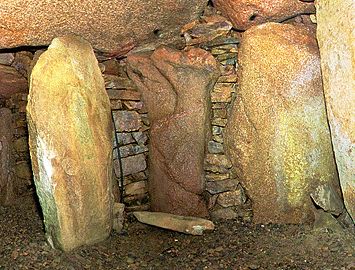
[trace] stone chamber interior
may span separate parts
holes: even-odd
[[[117,9],[122,19],[111,27],[100,20],[100,34],[80,20],[76,23],[67,18],[71,31],[60,25],[44,26],[42,31],[29,27],[23,39],[15,36],[17,24],[0,28],[0,269],[355,269],[354,206],[354,100],[354,66],[349,57],[354,51],[354,38],[351,34],[353,4],[349,1],[277,1],[238,0],[218,1],[159,1],[164,13],[152,9],[155,4],[135,0]],[[0,6],[0,14],[7,14],[15,4],[5,0]],[[134,8],[140,20],[123,16]],[[122,26],[124,19],[129,21],[134,35]],[[43,12],[54,7],[38,6],[39,19]],[[89,8],[81,12],[95,17]],[[57,6],[52,14],[61,14]],[[108,11],[99,10],[109,19]],[[89,1],[97,5],[101,1]]]

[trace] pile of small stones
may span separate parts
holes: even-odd
[[[211,127],[211,137],[207,146],[208,152],[205,157],[206,187],[206,195],[210,212],[213,219],[230,219],[239,217],[249,221],[251,217],[250,203],[248,200],[244,190],[233,171],[232,164],[228,156],[224,150],[224,140],[223,135],[227,121],[231,104],[234,99],[236,94],[237,78],[237,66],[238,46],[240,39],[240,34],[232,29],[232,24],[223,17],[215,14],[211,14],[184,26],[182,33],[185,38],[187,46],[199,47],[210,52],[220,64],[220,70],[221,74],[211,93],[212,112]]]
[[[116,201],[122,201],[126,206],[126,211],[149,210],[149,202],[147,184],[148,173],[147,162],[149,135],[148,136],[149,124],[146,108],[141,100],[141,96],[132,82],[128,77],[125,69],[126,67],[124,60],[110,59],[102,60],[98,57],[100,66],[105,82],[105,86],[110,100],[113,116],[115,133],[113,137],[114,153],[114,177]],[[122,190],[124,194],[119,194],[118,190]]]

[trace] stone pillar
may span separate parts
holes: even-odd
[[[112,163],[112,125],[110,113],[110,105],[100,70],[91,46],[81,38],[73,36],[67,36],[54,39],[48,50],[41,55],[32,72],[30,80],[30,91],[27,108],[27,116],[29,124],[29,143],[35,183],[43,213],[47,239],[53,247],[68,251],[85,244],[90,244],[103,240],[109,236],[112,226],[112,196],[111,185]]]
[[[318,199],[325,205],[335,205],[333,210],[338,214],[342,211],[342,205],[326,116],[320,69],[320,62],[315,35],[304,27],[285,24],[267,23],[249,29],[243,34],[238,59],[240,70],[240,78],[236,101],[233,106],[226,130],[226,145],[236,172],[251,198],[253,206],[254,221],[258,223],[296,223],[311,222],[314,218],[311,194],[319,189],[331,192],[339,200],[330,203],[328,198]]]
[[[8,205],[14,202],[15,198],[15,183],[14,165],[13,158],[11,153],[12,149],[12,142],[13,136],[12,119],[11,110],[6,108],[1,108],[0,111],[0,205]]]
[[[200,49],[192,49],[182,52],[165,47],[161,47],[152,54],[133,54],[128,57],[128,67],[129,75],[142,93],[143,99],[146,105],[151,124],[149,154],[149,191],[151,199],[151,206],[154,211],[164,212],[181,215],[196,216],[208,216],[207,207],[202,195],[205,189],[204,170],[203,166],[206,148],[210,130],[210,105],[209,94],[218,76],[218,66],[212,55]]]
[[[355,16],[355,4],[354,0],[319,0],[316,2],[317,14],[317,36],[321,57],[321,63],[325,97],[333,145],[340,181],[346,207],[355,223],[355,74]]]

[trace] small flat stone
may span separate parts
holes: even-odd
[[[9,66],[13,63],[14,59],[15,58],[14,53],[1,53],[0,56],[0,64],[3,65]]]
[[[212,125],[218,126],[225,127],[227,123],[227,119],[223,118],[214,118],[211,123],[212,123]]]
[[[144,154],[138,154],[140,155],[131,156],[124,158],[122,158],[123,175],[126,176],[131,174],[140,172],[145,170],[147,166]],[[118,160],[114,160],[114,168],[116,176],[120,176],[120,171],[119,162]]]
[[[223,145],[223,144],[213,141],[209,141],[208,144],[208,152],[212,154],[219,154],[224,152]]]
[[[232,166],[232,164],[228,157],[225,155],[212,154],[208,154],[206,155],[205,164],[210,165],[214,165],[223,167],[227,168],[231,168]]]
[[[230,102],[231,100],[231,92],[235,90],[233,90],[233,85],[228,83],[216,83],[216,84],[211,94],[211,102]]]
[[[107,89],[107,92],[110,99],[130,100],[132,100],[140,101],[141,99],[141,95],[139,92],[132,90],[121,90],[111,89]]]
[[[130,144],[135,142],[134,138],[133,138],[131,133],[116,133],[117,135],[117,137],[119,145],[125,145]],[[116,140],[115,136],[113,139],[114,141],[114,148],[117,147]]]
[[[143,194],[147,192],[147,181],[138,181],[140,182],[136,182],[126,185],[125,188],[125,194],[126,196],[130,196],[139,194]]]
[[[227,118],[227,110],[225,109],[214,109],[213,112],[213,118],[225,118],[223,119]]]
[[[206,189],[209,193],[214,194],[216,194],[228,191],[234,190],[237,186],[239,182],[238,180],[234,179],[227,179],[229,180],[216,181],[210,182],[210,181],[206,183]]]
[[[128,101],[123,101],[123,105],[125,109],[130,110],[141,110],[143,107],[143,102],[139,101],[134,101],[126,100]]]
[[[232,75],[228,75],[220,76],[217,82],[220,83],[236,83],[238,79],[238,78],[237,74],[230,74]]]
[[[245,203],[246,199],[244,192],[241,188],[238,188],[237,190],[225,192],[220,194],[217,199],[217,203],[223,207],[229,207],[241,205]]]
[[[148,138],[147,134],[145,132],[141,132],[140,131],[132,133],[133,137],[138,144],[141,145],[145,144],[147,142]]]
[[[147,224],[175,231],[187,234],[196,235],[202,235],[205,230],[214,230],[215,227],[212,221],[200,218],[193,217],[187,216],[182,216],[174,215],[166,213],[158,212],[133,212],[134,216],[141,222]]]
[[[211,217],[214,219],[233,219],[237,217],[237,212],[232,208],[221,208],[223,209],[218,209],[211,212]]]
[[[119,77],[114,75],[110,75],[104,74],[103,77],[105,81],[105,88],[108,89],[135,89],[136,87],[135,85],[130,79],[126,78]]]
[[[115,125],[117,131],[122,132],[137,131],[142,125],[142,123],[140,115],[135,111],[116,111],[112,114],[114,115]]]
[[[146,152],[148,151],[148,147],[144,145],[130,144],[128,145],[127,145],[120,147],[120,153],[122,158],[129,156],[131,156]]]
[[[118,110],[122,109],[122,104],[121,100],[117,99],[111,99],[110,101],[111,109],[114,110]]]
[[[209,173],[205,175],[206,180],[209,181],[219,181],[226,180],[230,178],[230,174],[229,173],[221,174],[213,173]]]
[[[223,132],[223,128],[219,126],[212,126],[212,134],[215,135],[221,135]]]

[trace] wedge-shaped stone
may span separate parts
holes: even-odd
[[[140,222],[151,225],[179,232],[194,235],[202,235],[205,230],[214,230],[214,224],[212,221],[200,218],[193,217],[187,216],[182,216],[165,213],[159,212],[148,212],[138,211],[133,213],[134,215]]]
[[[109,236],[112,226],[111,174],[112,170],[112,126],[109,100],[104,86],[104,82],[91,46],[81,38],[72,36],[67,36],[54,39],[48,50],[42,54],[32,72],[30,83],[30,91],[27,108],[27,114],[29,125],[29,143],[36,189],[43,212],[47,240],[53,247],[68,251],[82,245],[94,243],[103,240]]]

